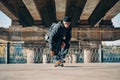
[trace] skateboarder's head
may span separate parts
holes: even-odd
[[[65,16],[63,20],[63,23],[65,28],[69,28],[71,21],[70,17],[69,16]]]

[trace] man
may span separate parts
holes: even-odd
[[[48,40],[47,40],[49,44],[50,52],[51,56],[52,54],[53,59],[53,63],[55,63],[62,62],[66,55],[68,51],[70,45],[71,35],[71,31],[72,29],[71,24],[71,20],[69,16],[65,16],[63,20],[64,21],[60,21],[52,27],[51,31],[49,31],[48,36]]]

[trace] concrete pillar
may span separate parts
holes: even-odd
[[[84,49],[84,63],[91,63],[91,59],[92,55],[90,49]]]
[[[30,63],[34,63],[34,51],[29,49],[27,49],[27,63],[29,64]]]
[[[47,55],[45,54],[49,54],[49,49],[47,48],[45,49],[43,49],[43,57],[42,55],[43,59],[43,63],[47,63]]]
[[[72,54],[72,63],[76,63],[77,62],[77,58],[76,54]]]
[[[99,62],[103,62],[103,56],[102,45],[100,43],[99,48],[99,52],[98,50],[99,54]]]
[[[68,55],[66,58],[65,62],[68,63],[72,63],[72,59],[71,55]]]
[[[68,55],[65,59],[65,63],[69,63],[69,58]]]
[[[76,55],[78,52],[76,48],[74,48],[73,47],[71,56],[72,58],[72,63],[76,63],[77,61],[77,55]]]
[[[47,55],[45,54],[43,54],[43,64],[47,63]]]
[[[72,63],[72,55],[69,55],[68,59],[69,59],[68,63]]]

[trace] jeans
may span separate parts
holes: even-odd
[[[52,50],[56,53],[55,54],[53,57],[53,62],[55,63],[57,61],[63,61],[63,60],[68,52],[70,45],[68,42],[64,48],[61,48],[61,43],[63,42],[59,41],[58,41],[53,44],[54,49]],[[50,43],[49,46],[51,46]]]

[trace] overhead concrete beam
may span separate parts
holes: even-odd
[[[96,25],[97,25],[101,27],[108,27],[109,24],[109,27],[114,27],[111,20],[112,20],[113,17],[117,15],[120,11],[120,0],[107,12],[103,18],[104,19],[100,18],[102,19],[98,21]]]
[[[55,4],[55,0],[35,0],[35,3],[37,7],[38,11],[41,16],[42,20],[42,22],[45,26],[49,26],[54,22],[56,21],[56,15]]]
[[[77,25],[79,19],[84,7],[87,0],[67,0],[66,9],[66,14],[64,15],[70,16],[72,20],[72,25],[75,26]]]
[[[114,35],[113,39],[116,40],[120,39],[120,31],[114,31]],[[118,28],[118,30],[119,30],[119,29]]]
[[[116,40],[120,38],[120,32],[119,34],[120,28],[113,28],[115,29],[111,28],[81,28],[78,30],[79,34],[78,40],[82,40],[85,41],[83,40],[92,41],[111,41]],[[74,33],[78,33],[75,31],[75,32],[73,31]]]
[[[11,41],[15,40],[30,41],[44,41],[44,36],[48,30],[48,28],[40,28],[37,26],[28,27],[24,27],[17,25],[19,26],[13,26],[12,24],[12,27],[6,29],[4,28],[0,28],[0,38],[6,40],[11,40]],[[105,40],[111,41],[115,40],[120,39],[120,28],[73,28],[72,33],[72,41],[79,41],[77,40],[86,41],[107,41]]]
[[[90,17],[88,18],[90,19],[88,19],[91,25],[93,26],[99,22],[101,21],[99,20],[103,20],[100,18],[103,18],[107,12],[108,11],[116,4],[118,0],[100,0],[99,4],[97,6]]]
[[[56,10],[57,21],[58,20],[62,20],[65,15],[66,7],[66,0],[55,0]]]
[[[15,1],[11,0],[1,0],[2,3],[13,13],[15,13],[13,14],[19,17],[20,24],[26,26],[32,26],[34,22],[33,18],[32,17],[24,4],[21,0],[13,0]]]
[[[30,13],[34,20],[41,20],[41,16],[39,15],[38,11],[34,2],[34,0],[22,0],[25,5]]]
[[[110,20],[119,13],[120,13],[120,0],[107,12],[103,19],[106,20]]]
[[[18,18],[5,6],[3,6],[5,5],[0,2],[0,10],[6,14],[7,16],[13,20],[18,20]]]
[[[88,20],[90,16],[100,1],[101,0],[87,0],[87,1],[84,8],[82,13],[80,17],[80,20]]]

